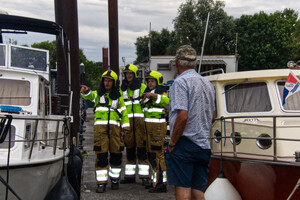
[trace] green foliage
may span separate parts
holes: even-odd
[[[252,15],[243,15],[238,19],[236,21],[237,31],[239,34],[238,47],[241,57],[239,61],[239,70],[251,70],[264,69],[285,68],[288,61],[293,59],[299,55],[299,43],[296,42],[299,37],[295,31],[297,23],[299,27],[299,21],[297,21],[298,15],[293,9],[286,9],[281,12],[278,11],[272,14],[267,14],[262,11],[259,13]]]
[[[176,44],[176,42],[174,42],[175,36],[175,32],[173,31],[171,32],[165,28],[160,31],[162,32],[155,31],[151,31],[150,35],[151,39],[151,55],[160,55],[175,54],[177,45],[174,48],[174,44]],[[135,62],[135,64],[143,61],[147,58],[149,57],[149,49],[148,45],[149,41],[149,36],[144,36],[142,37],[138,37],[135,44],[136,46],[136,50],[137,58]]]
[[[102,73],[102,63],[100,62],[88,61],[88,60],[82,63],[85,65],[85,84],[93,90],[99,89],[98,88],[100,84],[100,81]]]
[[[174,31],[169,31],[163,28],[160,32],[156,31],[151,31],[151,55],[174,55],[178,47],[185,44],[189,44],[193,46],[200,55],[202,46],[204,35],[208,12],[210,12],[210,16],[204,54],[233,54],[234,50],[235,32],[234,33],[235,26],[233,18],[228,16],[223,9],[225,5],[223,1],[205,0],[187,0],[187,2],[182,4],[181,5],[178,10],[178,15],[174,20]],[[147,58],[149,53],[148,50],[148,36],[138,37],[135,44],[136,46],[136,50],[137,58],[135,63],[141,62]]]
[[[177,34],[178,40],[182,44],[189,44],[195,48],[198,53],[201,52],[205,30],[207,19],[208,13],[209,11],[210,15],[208,26],[208,30],[206,38],[204,50],[205,54],[234,54],[234,49],[235,31],[234,33],[235,26],[233,18],[228,16],[226,12],[222,9],[225,7],[225,3],[223,1],[205,0],[189,0],[183,4],[179,8],[178,15],[174,21],[174,28]]]

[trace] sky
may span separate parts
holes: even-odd
[[[119,32],[119,46],[120,66],[124,65],[121,58],[125,56],[125,64],[133,63],[136,58],[135,42],[137,37],[144,36],[148,34],[151,21],[151,30],[160,31],[163,27],[173,31],[173,19],[178,15],[178,9],[181,4],[186,2],[186,0],[118,0]],[[108,26],[108,0],[77,0],[78,8],[79,38],[79,46],[84,52],[88,60],[97,61],[102,61],[102,47],[109,47]],[[263,11],[267,13],[272,13],[276,11],[281,11],[287,8],[291,8],[300,13],[300,1],[298,0],[246,0],[225,0],[225,10],[229,16],[238,17],[244,14],[254,14]],[[54,0],[0,0],[0,12],[6,12],[11,15],[16,15],[55,21],[54,6]],[[48,40],[51,41],[56,38],[46,35],[42,36],[33,34],[32,40],[23,35],[12,35],[3,37],[6,43],[11,39],[17,40],[19,45],[26,44],[30,45],[35,42],[39,42]]]

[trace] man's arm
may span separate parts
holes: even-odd
[[[212,123],[214,123],[216,119],[216,110],[215,112],[214,110],[213,115]]]
[[[172,136],[169,143],[169,149],[168,147],[169,152],[171,152],[181,136],[182,136],[184,129],[185,129],[188,117],[188,114],[186,110],[178,110],[177,113],[177,117],[175,121],[173,129]]]

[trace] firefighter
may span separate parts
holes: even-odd
[[[127,158],[125,168],[125,173],[124,180],[121,181],[122,184],[131,183],[135,183],[136,165],[136,161],[138,161],[138,174],[140,179],[142,179],[142,185],[149,185],[149,162],[147,158],[146,145],[146,136],[144,120],[144,113],[142,112],[142,108],[140,104],[140,101],[145,90],[147,86],[141,82],[137,75],[138,69],[135,65],[129,64],[123,69],[124,79],[122,82],[121,91],[122,89],[122,95],[124,99],[127,110],[130,123],[130,130],[128,134],[124,138],[126,149],[126,156]]]
[[[129,119],[124,101],[117,86],[118,76],[114,71],[108,70],[103,73],[99,89],[96,91],[91,91],[87,86],[83,85],[81,87],[81,96],[85,99],[93,102],[95,106],[94,129],[94,150],[96,154],[95,167],[97,187],[96,192],[101,193],[105,192],[109,176],[111,180],[111,187],[114,191],[119,188],[119,181],[122,163],[122,151],[124,148],[123,135],[126,135],[130,129]]]
[[[143,99],[144,108],[145,120],[147,136],[147,144],[148,158],[151,165],[151,182],[150,186],[146,186],[146,190],[148,187],[150,193],[155,193],[166,192],[167,190],[166,186],[167,182],[166,166],[164,154],[163,149],[166,134],[167,130],[167,126],[165,113],[166,109],[165,108],[169,103],[169,99],[166,92],[165,88],[163,86],[163,78],[162,74],[156,71],[151,71],[146,77],[147,84],[148,86],[144,94],[144,101]]]

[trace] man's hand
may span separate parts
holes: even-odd
[[[175,146],[175,143],[171,140],[170,139],[168,146],[168,151],[171,153],[173,150]]]
[[[87,94],[89,92],[89,88],[85,85],[81,85],[80,93],[81,92],[83,94]]]
[[[144,98],[146,98],[150,99],[153,94],[154,93],[145,93],[143,94]]]

